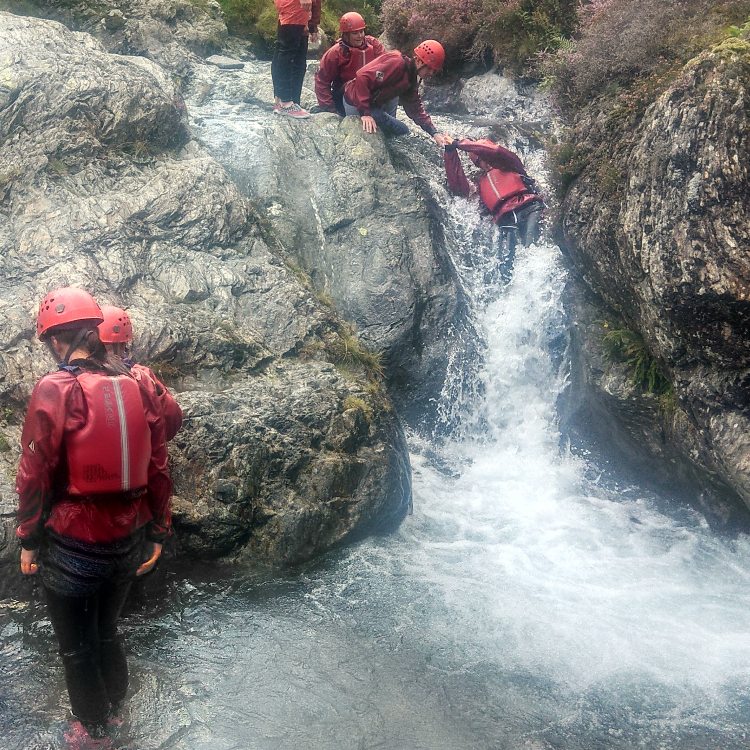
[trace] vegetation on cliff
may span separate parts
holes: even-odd
[[[269,46],[276,37],[277,15],[273,0],[219,0],[225,15],[227,26],[230,33],[239,36],[257,39]],[[378,15],[380,8],[380,0],[324,0],[321,13],[321,28],[332,39],[339,37],[338,20],[343,13],[354,10],[362,14],[368,25],[368,33],[378,35],[383,30]]]
[[[581,6],[579,13],[579,29],[574,38],[552,53],[542,53],[538,58],[538,71],[543,75],[557,105],[573,128],[552,150],[557,162],[562,192],[585,169],[597,169],[603,198],[614,196],[623,185],[624,172],[613,146],[636,127],[646,109],[678,76],[687,62],[704,50],[720,45],[727,40],[747,38],[750,33],[750,0],[682,0],[666,3],[653,3],[648,0],[594,0]],[[606,127],[591,127],[592,121],[606,121]]]

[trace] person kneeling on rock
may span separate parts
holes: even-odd
[[[514,250],[516,238],[526,246],[539,240],[541,216],[545,205],[534,180],[526,173],[523,163],[516,154],[488,139],[474,140],[462,139],[445,146],[444,159],[449,189],[454,193],[467,198],[477,189],[481,201],[510,240],[510,252]],[[476,188],[470,184],[464,171],[457,150],[467,152],[472,162],[481,170]]]
[[[156,563],[171,526],[171,480],[168,468],[164,423],[153,387],[132,377],[125,367],[107,354],[96,331],[104,316],[90,293],[68,286],[45,295],[37,316],[37,334],[58,363],[56,371],[42,377],[33,389],[22,432],[22,453],[16,480],[18,498],[17,537],[21,545],[20,566],[23,575],[41,575],[50,619],[59,644],[73,717],[65,737],[70,747],[114,748],[107,734],[115,722],[129,685],[125,652],[116,625],[134,577],[149,572]]]
[[[408,126],[395,118],[396,108],[400,102],[407,115],[424,130],[441,146],[452,143],[452,137],[438,132],[424,108],[419,92],[419,81],[432,76],[442,69],[445,59],[445,53],[441,44],[433,40],[425,40],[414,49],[414,59],[396,50],[385,53],[358,70],[354,79],[345,84],[343,101],[346,116],[361,116],[363,129],[367,133],[375,133],[379,126],[387,133],[393,135],[403,135],[409,132]]]
[[[121,308],[104,304],[101,308],[104,320],[98,327],[99,338],[106,348],[107,352],[120,358],[123,363],[137,380],[144,380],[154,388],[160,404],[165,426],[166,441],[170,441],[177,433],[182,425],[183,417],[181,408],[174,397],[149,367],[134,362],[130,357],[128,349],[133,339],[133,327],[128,313]]]
[[[342,15],[339,22],[341,37],[321,58],[320,67],[315,76],[315,91],[318,102],[318,110],[335,113],[345,117],[343,101],[344,85],[355,77],[357,70],[384,53],[385,49],[378,39],[365,34],[366,24],[364,19],[358,12],[349,12]]]

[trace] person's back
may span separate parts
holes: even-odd
[[[99,338],[109,352],[120,358],[136,380],[154,392],[155,398],[160,406],[165,425],[166,440],[170,441],[178,432],[182,424],[183,415],[179,405],[169,390],[149,367],[133,361],[128,350],[134,335],[132,323],[129,314],[124,309],[111,305],[104,305],[100,308],[104,319],[98,327]]]

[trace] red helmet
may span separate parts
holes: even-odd
[[[356,12],[347,12],[340,17],[339,24],[340,32],[345,33],[363,30],[366,28],[366,22],[362,15]]]
[[[103,321],[101,308],[92,296],[84,290],[72,287],[64,287],[48,293],[41,302],[37,318],[37,335],[41,340],[58,329],[80,328],[89,325],[93,328]]]
[[[105,344],[128,343],[133,340],[133,330],[131,321],[127,312],[121,308],[109,305],[105,305],[101,307],[103,315],[103,321],[98,327],[98,331],[101,342]]]
[[[445,52],[443,46],[438,42],[434,40],[425,40],[418,45],[414,50],[414,55],[424,64],[434,71],[437,72],[441,70],[445,61]]]

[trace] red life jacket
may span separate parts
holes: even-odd
[[[503,205],[512,198],[529,192],[529,188],[518,173],[493,169],[480,177],[479,182],[479,188],[481,200],[493,215],[502,212]]]
[[[99,373],[82,371],[75,376],[83,391],[87,407],[87,423],[82,429],[68,434],[65,441],[69,476],[68,492],[71,496],[121,492],[146,487],[148,480],[148,468],[151,456],[151,438],[138,385],[133,378],[126,376],[109,376]]]

